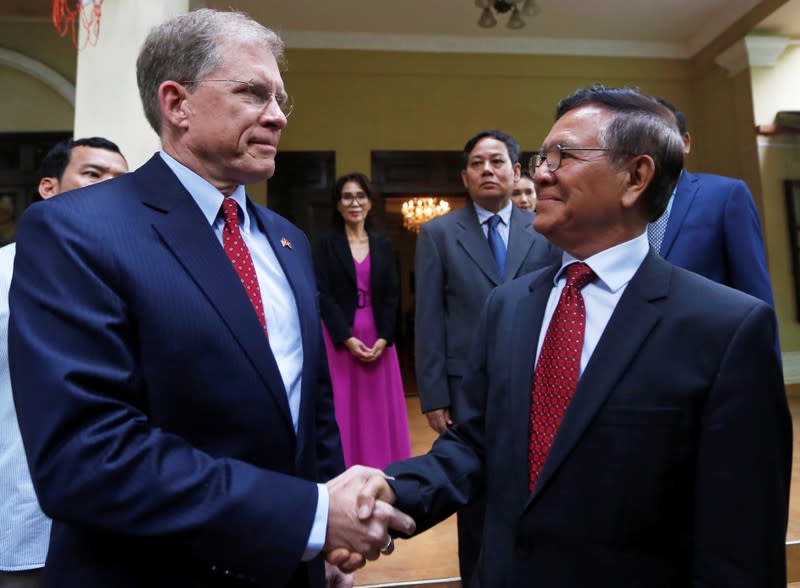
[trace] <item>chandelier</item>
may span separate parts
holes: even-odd
[[[511,29],[519,29],[525,27],[525,22],[521,15],[530,16],[536,16],[541,11],[535,0],[475,0],[475,5],[483,10],[477,24],[483,28],[491,28],[497,25],[497,20],[494,13],[505,14],[511,12],[509,19],[506,26]]]
[[[428,196],[413,197],[403,203],[402,206],[403,224],[405,228],[414,232],[418,233],[422,224],[434,218],[445,214],[450,211],[450,204],[446,200]]]

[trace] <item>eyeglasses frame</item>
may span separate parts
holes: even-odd
[[[199,79],[195,80],[183,80],[178,83],[185,85],[193,85],[208,82],[225,82],[242,84],[247,86],[249,95],[258,99],[261,103],[260,108],[266,107],[274,99],[284,116],[288,119],[292,113],[294,108],[293,102],[290,95],[286,92],[276,93],[268,90],[266,99],[252,91],[257,85],[253,80],[248,81],[232,79]]]
[[[548,153],[555,151],[559,154],[557,166],[552,167],[547,158],[547,154],[541,151],[533,154],[530,158],[528,164],[528,171],[531,176],[535,175],[535,170],[543,164],[541,163],[547,163],[547,168],[551,173],[557,171],[561,166],[564,152],[577,151],[603,151],[607,152],[615,150],[610,148],[588,147],[569,147],[558,144],[548,150]]]

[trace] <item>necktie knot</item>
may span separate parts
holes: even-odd
[[[224,197],[222,205],[222,211],[225,224],[227,226],[233,225],[238,227],[238,206],[235,200],[230,197]]]
[[[503,280],[505,266],[506,252],[506,246],[498,230],[498,226],[502,218],[498,214],[494,214],[485,221],[487,225],[487,236],[490,249],[497,264],[500,279]]]
[[[585,263],[580,262],[571,264],[566,268],[567,276],[567,287],[573,287],[581,290],[593,280],[596,276],[593,270]]]

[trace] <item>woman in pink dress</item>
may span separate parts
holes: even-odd
[[[365,175],[352,173],[337,179],[334,190],[334,229],[319,238],[315,250],[315,264],[320,294],[320,306],[333,389],[336,417],[340,430],[346,465],[360,464],[383,469],[391,462],[409,457],[411,453],[404,393],[397,352],[393,344],[399,297],[395,259],[391,241],[383,235],[368,228],[367,218],[373,203],[373,190]]]

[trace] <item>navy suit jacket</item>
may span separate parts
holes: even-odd
[[[54,521],[43,586],[220,586],[244,582],[264,586],[323,586],[321,557],[309,564],[301,564],[317,503],[316,481],[325,481],[344,469],[321,336],[317,297],[309,244],[303,233],[272,211],[247,203],[253,218],[266,234],[295,294],[303,341],[302,397],[297,434],[293,426],[283,382],[266,337],[235,271],[198,206],[158,155],[137,171],[30,207],[19,226],[15,271],[11,291],[10,355],[13,390],[32,477],[42,508]],[[292,248],[279,244],[286,237]]]
[[[570,588],[713,587],[785,588],[785,547],[792,446],[791,420],[786,400],[780,360],[774,348],[776,322],[773,310],[761,301],[671,265],[651,252],[626,288],[581,377],[533,493],[528,492],[529,421],[535,352],[557,265],[494,289],[483,310],[462,388],[465,418],[443,432],[428,454],[389,466],[398,507],[416,519],[418,533],[453,513],[484,488],[488,498],[483,541],[477,573],[482,588],[527,586]]]
[[[457,391],[458,383],[466,370],[468,353],[481,309],[492,288],[559,260],[562,253],[532,228],[534,214],[512,206],[505,270],[502,280],[471,200],[469,205],[423,224],[416,243],[415,266],[415,357],[418,388],[423,412],[450,406],[452,416],[458,417],[460,403]]]
[[[659,253],[669,262],[761,299],[773,306],[773,297],[758,214],[751,194],[746,184],[741,180],[709,174],[693,174],[683,171],[677,186],[665,234]]]

